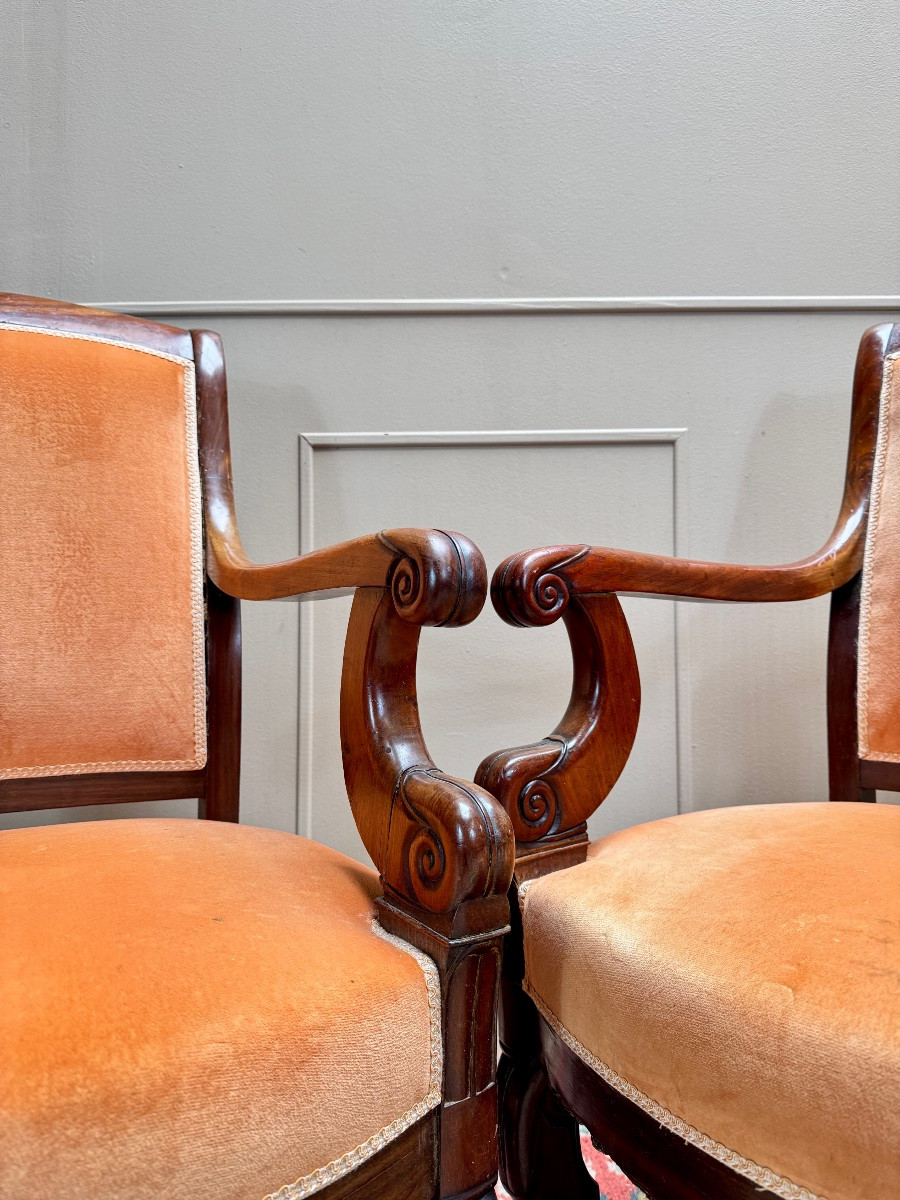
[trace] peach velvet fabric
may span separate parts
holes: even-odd
[[[204,765],[206,751],[201,519],[193,363],[94,338],[3,326],[0,330],[0,555],[0,612],[4,613],[0,665],[0,778],[129,770],[191,769]]]
[[[259,1200],[347,1153],[419,1104],[436,1104],[429,998],[423,969],[411,955],[372,932],[377,875],[331,850],[293,835],[215,822],[148,818],[0,832],[0,1196],[25,1200],[160,1200]]]
[[[898,634],[898,615],[900,611],[900,354],[886,358],[865,557],[860,625],[858,686],[859,748],[860,758],[880,761],[900,761],[900,638]]]
[[[647,1097],[719,1144],[828,1200],[872,1200],[894,1194],[900,1168],[900,807],[825,803],[742,807],[693,813],[628,829],[591,844],[587,863],[537,880],[527,888],[524,903],[526,986],[539,1003],[586,1051]]]

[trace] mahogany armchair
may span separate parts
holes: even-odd
[[[508,817],[488,793],[441,773],[427,755],[418,719],[414,673],[420,627],[469,623],[483,606],[487,578],[479,551],[461,535],[401,528],[264,567],[246,559],[234,521],[223,355],[218,337],[44,300],[0,295],[0,609],[0,812],[198,796],[201,820],[96,821],[0,832],[0,1196],[21,1197],[297,1200],[308,1195],[473,1200],[492,1194],[496,1171],[495,1007],[514,847]],[[358,828],[380,874],[301,837],[237,824],[240,745],[240,601],[298,597],[355,589],[342,677],[341,736],[347,790]]]
[[[506,945],[501,993],[501,1178],[516,1200],[597,1200],[579,1153],[578,1122],[652,1200],[825,1200],[865,1200],[896,1195],[900,1184],[900,868],[900,808],[874,804],[875,788],[900,789],[900,325],[881,325],[864,334],[858,357],[843,505],[833,534],[818,555],[784,567],[730,566],[581,546],[558,546],[511,556],[494,573],[493,600],[499,614],[513,625],[542,626],[563,618],[570,637],[575,672],[570,704],[556,731],[539,743],[501,752],[482,763],[476,778],[503,803],[516,835],[512,933]],[[639,719],[640,685],[634,651],[617,592],[723,601],[793,601],[832,593],[827,679],[830,803],[743,806],[696,812],[634,827],[589,844],[585,821],[609,793],[629,757]]]

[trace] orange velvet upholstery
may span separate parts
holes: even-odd
[[[206,740],[201,516],[193,364],[186,360],[83,335],[3,326],[0,330],[0,563],[0,611],[3,615],[0,685],[0,778],[120,771],[195,769],[206,763]]]
[[[0,1195],[11,1200],[161,1200],[260,1200],[284,1187],[284,1198],[303,1197],[348,1170],[438,1104],[441,1084],[440,1002],[436,968],[423,955],[373,929],[374,898],[380,891],[375,873],[324,847],[292,835],[216,822],[159,819],[87,823],[4,832],[0,843]]]
[[[897,615],[900,610],[900,364],[900,354],[886,357],[880,408],[879,431],[873,475],[871,505],[867,536],[860,618],[858,674],[859,751],[861,758],[879,761],[900,761],[900,640],[897,636]]]
[[[587,863],[525,884],[524,931],[527,989],[556,1032],[600,1075],[665,1125],[776,1194],[798,1200],[811,1196],[839,1200],[870,1200],[895,1194],[900,1170],[900,807],[828,803],[743,807],[693,813],[628,829],[591,845]]]

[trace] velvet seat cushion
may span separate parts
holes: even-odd
[[[765,1188],[790,1199],[867,1200],[897,1194],[900,1167],[900,807],[828,803],[741,807],[693,813],[628,829],[590,845],[588,862],[524,885],[526,987],[554,1031],[598,1074],[663,1124]]]
[[[436,968],[426,957],[374,928],[375,873],[315,843],[284,833],[207,821],[155,819],[88,823],[0,832],[0,1197],[165,1200],[261,1200],[283,1188],[284,1200],[316,1192],[424,1116],[440,1099],[440,1008]]]

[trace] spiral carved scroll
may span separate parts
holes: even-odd
[[[382,532],[378,538],[395,556],[389,572],[389,585],[396,612],[405,620],[415,625],[448,626],[464,625],[474,620],[483,606],[487,590],[486,568],[481,554],[471,541],[460,534],[441,530],[407,529]]]
[[[472,785],[445,775],[435,768],[424,766],[408,769],[400,779],[398,797],[410,822],[405,839],[406,889],[423,908],[435,912],[448,912],[465,900],[503,892],[512,873],[512,843],[505,813],[491,796]]]
[[[523,626],[545,626],[553,623],[565,613],[570,601],[570,587],[564,571],[585,556],[590,548],[586,546],[569,546],[519,554],[506,560],[496,572],[492,586],[492,596],[495,607],[503,619],[512,625]]]
[[[547,738],[541,742],[504,751],[484,761],[476,774],[476,782],[497,797],[510,816],[517,843],[534,842],[555,831],[563,815],[558,792],[548,777],[565,758],[565,746],[555,739]]]
[[[556,822],[559,810],[559,799],[550,783],[544,779],[533,779],[521,789],[518,799],[518,815],[521,822],[528,829],[531,838],[536,839],[544,836],[552,830]]]
[[[540,742],[501,751],[486,759],[475,774],[476,781],[498,798],[511,816],[520,856],[536,852],[534,844],[545,839],[554,844],[568,836],[584,836],[585,821],[612,789],[626,762],[635,737],[640,709],[640,679],[627,621],[616,596],[608,593],[580,594],[573,585],[564,618],[572,649],[573,681],[569,705],[554,732]],[[507,561],[505,580],[495,575],[495,604],[505,619],[529,624],[542,623],[522,602],[550,572],[544,569],[549,561],[559,564],[566,549],[558,547]],[[559,596],[549,597],[554,605]]]
[[[425,895],[433,895],[440,888],[446,872],[446,854],[440,839],[435,831],[429,828],[420,828],[412,837],[408,855],[410,879],[417,899],[423,904]]]

